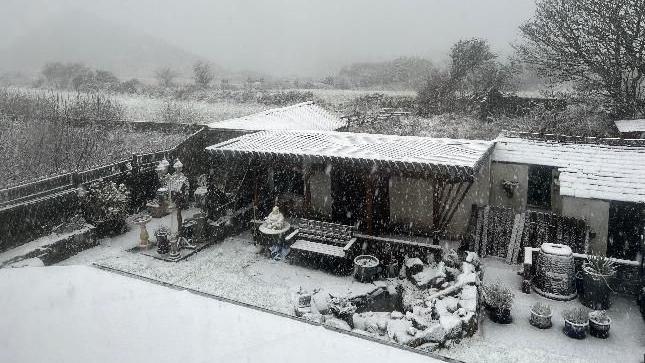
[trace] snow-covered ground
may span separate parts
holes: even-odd
[[[130,231],[120,236],[100,241],[100,246],[84,251],[60,264],[67,265],[81,265],[95,263],[179,286],[193,289],[288,314],[293,314],[293,306],[289,296],[301,287],[310,291],[319,288],[340,293],[370,288],[370,284],[360,284],[349,276],[340,276],[324,271],[298,265],[274,261],[257,252],[248,232],[225,240],[176,263],[162,261],[140,254],[126,251],[138,244],[138,229],[135,225]],[[579,304],[575,301],[567,303],[548,301],[534,293],[529,295],[520,292],[521,277],[516,274],[517,266],[513,267],[495,259],[484,259],[484,277],[487,282],[500,280],[515,289],[515,301],[513,307],[514,322],[509,325],[498,325],[484,318],[479,333],[437,353],[468,362],[608,362],[620,360],[627,362],[641,362],[645,351],[645,324],[633,299],[616,297],[609,313],[613,319],[610,338],[603,340],[589,336],[580,341],[566,337],[562,332],[563,323],[560,314],[565,305]],[[548,302],[553,308],[553,328],[541,331],[528,323],[530,306],[537,300]],[[162,219],[155,219],[148,225],[151,236],[156,226],[172,223],[173,217],[167,216]],[[339,339],[351,339],[343,335],[338,334]],[[123,276],[114,277],[120,281]]]
[[[565,336],[563,332],[564,323],[561,314],[564,309],[573,306],[582,306],[578,301],[560,302],[546,299],[535,293],[525,294],[520,291],[522,277],[516,273],[519,266],[512,267],[495,258],[486,258],[484,262],[484,282],[501,282],[515,289],[515,297],[512,310],[513,322],[507,325],[496,324],[485,318],[479,330],[474,337],[465,339],[459,344],[449,349],[440,350],[439,354],[461,360],[476,362],[543,362],[547,363],[562,362],[642,362],[645,351],[645,323],[633,298],[615,297],[608,312],[612,319],[610,335],[607,339],[600,339],[587,335],[587,339],[577,340]],[[537,300],[551,305],[553,313],[551,329],[542,330],[529,325],[530,308]]]
[[[402,350],[275,315],[197,295],[184,291],[180,291],[86,266],[52,266],[38,268],[30,267],[0,270],[0,327],[0,362],[309,362],[432,362],[437,360],[413,352]]]

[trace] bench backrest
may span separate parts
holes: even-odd
[[[353,233],[353,227],[345,225],[327,222],[305,219],[301,219],[299,223],[299,233],[298,231],[299,238],[324,242],[333,244],[342,245],[346,244],[352,237]]]

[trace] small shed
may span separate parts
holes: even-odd
[[[621,120],[615,121],[615,124],[621,134],[621,137],[628,139],[645,139],[645,119],[634,119],[632,120]]]
[[[613,257],[633,259],[638,253],[643,225],[645,194],[645,140],[602,139],[521,133],[507,133],[497,139],[491,167],[491,205],[507,205],[519,210],[526,209],[540,209],[552,211],[567,216],[585,219],[592,229],[594,236],[590,243],[590,249],[597,253],[606,253]],[[510,195],[503,187],[512,182],[516,185],[516,191]]]

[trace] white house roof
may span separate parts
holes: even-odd
[[[633,202],[645,202],[645,142],[623,141],[612,139],[605,140],[590,139],[595,143],[582,143],[563,139],[558,141],[554,140],[534,139],[523,137],[501,137],[497,139],[492,158],[493,162],[499,162],[551,166],[559,168],[560,172],[560,195],[585,198]],[[600,144],[604,141],[610,144]]]
[[[637,119],[633,120],[623,120],[615,121],[616,126],[621,133],[637,132],[645,132],[645,119]]]
[[[251,134],[247,134],[207,148],[211,152],[237,155],[261,155],[265,157],[274,157],[278,156],[322,161],[329,160],[342,160],[360,163],[382,164],[386,166],[393,166],[400,170],[421,171],[426,170],[458,177],[472,177],[492,148],[494,143],[490,141],[449,139],[421,137],[340,132],[290,131],[262,131]]]
[[[321,107],[310,101],[285,107],[272,109],[251,115],[227,120],[209,123],[207,127],[222,129],[251,130],[336,130],[347,125],[345,121]]]

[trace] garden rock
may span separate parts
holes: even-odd
[[[412,279],[416,286],[422,289],[440,285],[444,282],[446,277],[445,268],[443,262],[441,262],[435,266],[431,267],[426,267],[420,272],[413,275]]]
[[[413,337],[408,334],[409,328],[413,327],[412,326],[412,322],[406,319],[400,319],[396,320],[390,320],[387,325],[387,333],[389,338],[401,344],[407,345],[407,343],[411,341]]]
[[[467,252],[466,258],[465,261],[471,264],[476,268],[479,267],[480,263],[480,260],[476,252]]]
[[[402,313],[398,311],[394,311],[390,314],[392,319],[402,319],[404,317],[403,313]]]
[[[458,308],[458,303],[460,301],[456,298],[451,296],[448,296],[441,300],[447,311],[451,313],[455,312]]]
[[[324,325],[335,329],[351,331],[352,329],[349,324],[345,321],[337,318],[331,317],[325,319],[324,324]]]
[[[404,264],[406,273],[408,277],[412,276],[422,271],[424,267],[424,265],[422,261],[418,258],[407,258]]]
[[[460,318],[462,322],[463,328],[462,326],[464,336],[470,336],[474,335],[476,331],[478,326],[477,319],[475,313],[471,312],[467,312],[466,315]]]
[[[306,313],[302,315],[302,318],[307,321],[319,324],[321,324],[324,322],[324,318],[323,315],[316,313]]]
[[[329,314],[329,308],[330,294],[323,292],[319,292],[312,295],[311,302],[312,311],[317,312],[321,314]]]
[[[435,322],[430,326],[422,332],[425,342],[442,343],[446,340],[447,336],[447,332],[440,324]]]
[[[468,285],[463,287],[461,293],[460,297],[465,300],[469,299],[473,299],[477,298],[477,290],[476,286]]]
[[[463,299],[459,300],[458,306],[470,312],[475,312],[477,308],[477,298],[473,298],[475,299]]]
[[[452,315],[443,315],[439,317],[439,322],[441,326],[446,332],[446,337],[450,339],[455,338],[461,336],[462,326],[462,321],[459,317]]]

